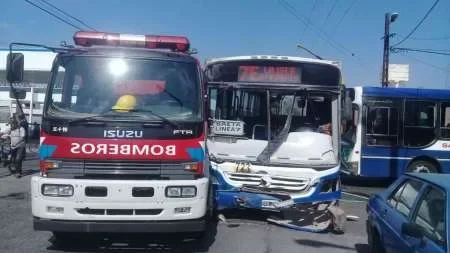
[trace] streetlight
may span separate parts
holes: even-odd
[[[393,23],[398,18],[399,14],[395,12],[391,12],[393,13],[386,13],[385,16],[385,31],[383,39],[384,39],[384,48],[383,57],[382,78],[382,87],[387,87],[388,85],[389,80],[388,75],[389,63],[389,59],[390,45],[389,40],[391,36],[393,36],[394,35],[389,33],[390,24]]]

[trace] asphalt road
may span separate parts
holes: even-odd
[[[63,250],[58,250],[51,245],[52,234],[47,232],[37,232],[32,229],[32,223],[29,188],[30,175],[17,179],[9,174],[6,169],[0,167],[0,251],[9,253],[20,252],[116,252],[181,252],[185,253],[194,252],[231,252],[235,253],[246,252],[258,253],[283,252],[357,252],[361,253],[368,252],[365,225],[366,216],[365,211],[365,199],[352,194],[344,194],[344,198],[341,203],[347,214],[355,215],[360,218],[356,221],[347,221],[345,234],[336,234],[331,232],[323,233],[313,233],[297,231],[269,224],[252,213],[235,213],[233,218],[228,219],[228,223],[232,223],[236,226],[230,226],[222,222],[217,225],[217,230],[211,244],[200,246],[191,241],[172,240],[173,236],[165,235],[158,237],[151,235],[142,235],[131,240],[124,235],[108,240],[90,240],[86,238],[81,238],[76,241],[73,247]],[[24,165],[25,170],[37,170],[37,161],[26,161]]]

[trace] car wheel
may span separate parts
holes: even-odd
[[[436,167],[433,163],[427,161],[419,160],[420,161],[416,161],[410,164],[407,169],[407,172],[422,173],[437,173],[438,171]]]

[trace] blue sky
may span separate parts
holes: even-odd
[[[306,20],[310,17],[310,25],[306,27],[280,5],[278,0],[229,0],[225,1],[203,0],[192,1],[182,0],[121,0],[98,1],[88,0],[47,0],[101,31],[105,31],[140,34],[164,34],[188,36],[194,48],[199,50],[198,56],[202,61],[206,58],[238,55],[263,54],[302,56],[311,57],[307,53],[296,48],[296,44],[300,42],[324,58],[343,61],[343,77],[348,86],[379,84],[382,58],[384,23],[384,13],[390,11],[399,12],[400,16],[391,26],[391,31],[400,35],[393,39],[393,43],[409,33],[430,7],[435,0],[380,0],[374,1],[362,0],[287,0],[296,10],[297,14]],[[21,0],[2,0],[2,14],[0,18],[0,46],[5,46],[11,41],[17,41],[57,45],[62,39],[72,43],[72,35],[76,30]],[[433,55],[418,53],[392,54],[391,63],[410,64],[410,76],[409,87],[450,88],[450,56]],[[401,46],[405,47],[450,50],[449,40],[416,40],[423,38],[432,38],[450,36],[450,1],[441,0],[432,13],[412,37],[417,39],[406,40]],[[331,41],[324,40],[315,30],[323,31]],[[338,43],[348,50],[337,49],[329,43]],[[327,21],[327,17],[336,1],[335,7]]]

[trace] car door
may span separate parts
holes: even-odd
[[[381,221],[381,238],[387,253],[411,253],[411,242],[404,238],[401,232],[402,224],[409,221],[409,218],[412,212],[412,208],[417,200],[418,195],[423,185],[423,182],[410,178],[408,178],[394,190],[387,200],[386,205],[382,208],[381,213],[382,218]]]
[[[447,197],[445,191],[438,187],[430,184],[424,191],[424,194],[420,198],[411,219],[411,222],[419,226],[425,236],[421,239],[409,237],[407,239],[414,247],[415,252],[447,252],[447,233],[446,229],[447,219],[447,206],[446,201]]]

